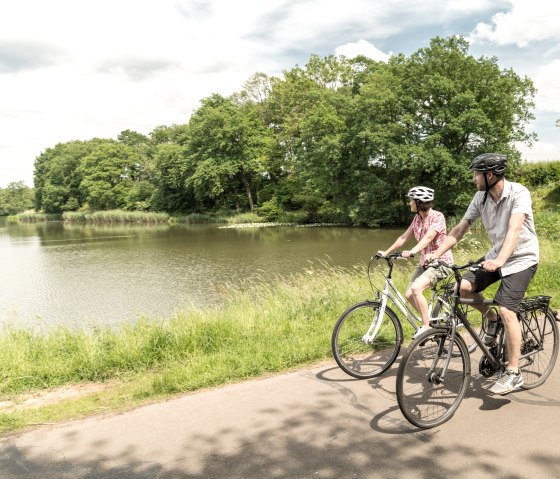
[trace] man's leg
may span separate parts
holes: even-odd
[[[477,289],[476,285],[469,281],[470,280],[462,279],[460,287],[460,296],[467,299],[472,299],[477,301],[481,301],[484,299],[483,295],[479,292],[473,292]],[[473,303],[472,306],[484,315],[491,321],[497,321],[497,315],[495,309],[490,307],[487,305],[479,303]]]
[[[492,284],[500,280],[500,274],[497,272],[488,272],[482,269],[478,269],[474,271],[469,271],[464,274],[460,286],[461,296],[479,301],[485,299],[480,292],[484,290]],[[487,320],[484,325],[485,329],[485,334],[483,338],[484,343],[488,346],[494,343],[497,327],[497,314],[496,309],[488,305],[477,303],[471,305],[479,311]]]
[[[519,321],[515,312],[500,305],[500,314],[503,321],[505,332],[505,337],[508,355],[508,366],[504,373],[489,390],[491,393],[503,395],[520,388],[524,383],[523,378],[519,370],[519,364],[521,341],[521,327]]]
[[[533,265],[525,270],[504,277],[494,299],[500,306],[500,314],[503,319],[508,356],[508,366],[505,372],[490,390],[492,392],[496,394],[504,394],[517,389],[523,385],[523,379],[519,369],[519,364],[521,341],[521,327],[516,312],[529,284],[537,269],[537,265]]]
[[[519,320],[515,312],[508,309],[500,305],[499,311],[503,321],[505,332],[505,336],[508,354],[508,368],[515,372],[519,372],[519,363],[521,343],[521,328]]]

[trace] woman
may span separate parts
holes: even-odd
[[[446,238],[446,221],[444,215],[440,212],[432,209],[432,204],[434,197],[434,190],[423,186],[417,186],[409,190],[406,196],[410,199],[410,211],[417,213],[408,229],[385,251],[379,251],[378,254],[385,256],[398,249],[414,237],[418,243],[412,248],[402,252],[402,256],[407,258],[420,252],[421,254],[418,268],[414,272],[405,294],[407,299],[420,315],[423,325],[412,338],[415,338],[429,328],[428,304],[423,292],[431,286],[448,276],[453,270],[443,266],[437,268],[431,267],[425,268],[425,256],[437,250]],[[453,264],[454,260],[450,250],[440,257],[440,260],[448,264]]]

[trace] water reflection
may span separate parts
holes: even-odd
[[[348,266],[366,262],[374,251],[391,243],[400,231],[335,228],[311,228],[275,227],[252,229],[221,229],[214,225],[121,225],[53,223],[9,224],[0,219],[0,259],[2,266],[2,287],[0,291],[0,322],[10,321],[19,325],[65,323],[113,324],[123,320],[133,320],[141,315],[167,317],[177,308],[220,303],[225,285],[245,281],[267,281],[277,276],[303,271],[311,261],[327,259],[335,265]]]

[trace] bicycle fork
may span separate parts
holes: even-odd
[[[382,323],[386,307],[388,300],[388,285],[386,284],[383,291],[382,296],[380,308],[374,316],[371,324],[366,334],[362,337],[362,341],[366,344],[370,344],[376,336]]]
[[[456,334],[456,328],[454,324],[451,327],[451,334],[442,335],[438,341],[437,353],[435,355],[431,366],[426,375],[429,382],[435,385],[442,384],[445,380],[445,376],[448,369],[449,363],[452,357]],[[445,357],[444,364],[438,368],[438,364],[443,357]],[[449,347],[444,346],[449,338]]]

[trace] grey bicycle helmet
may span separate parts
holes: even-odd
[[[469,169],[477,172],[484,173],[485,187],[485,195],[482,204],[486,203],[490,189],[500,182],[506,171],[507,167],[507,155],[496,153],[484,153],[474,158],[470,164]],[[488,172],[492,172],[496,177],[495,181],[491,184],[489,184],[487,174]]]
[[[422,186],[418,186],[411,188],[408,192],[406,196],[412,199],[424,202],[429,202],[433,201],[434,197],[434,190],[430,188]]]
[[[473,159],[469,167],[470,170],[486,173],[487,172],[492,172],[496,175],[501,177],[505,174],[507,167],[507,155],[503,154],[493,153],[484,153]]]

